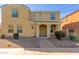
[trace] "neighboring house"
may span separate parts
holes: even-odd
[[[68,15],[63,18],[62,19],[62,23],[61,24],[62,30],[66,32],[66,31],[70,32],[74,32],[75,34],[79,36],[79,10],[76,10],[76,11]]]
[[[1,7],[2,11],[2,25],[1,30],[2,28],[2,34],[5,34],[7,36],[12,36],[14,32],[15,33],[19,33],[20,35],[20,37],[35,37],[33,36],[38,37],[50,37],[51,33],[54,34],[55,32],[56,31],[61,30],[60,23],[60,12],[59,11],[55,12],[43,11],[36,11],[34,12],[29,9],[29,8],[24,5],[19,5],[21,4],[17,5],[19,4],[11,4],[9,5],[5,5]]]

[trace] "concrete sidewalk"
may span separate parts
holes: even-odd
[[[79,54],[79,48],[23,48],[25,49],[21,48],[16,48],[12,49],[8,48],[9,49],[0,49],[0,55],[70,55],[68,54],[72,55],[75,54],[75,55]]]
[[[75,55],[79,54],[79,48],[35,48],[29,49],[31,48],[27,49],[26,47],[25,51],[25,55],[71,55],[75,54]]]
[[[1,48],[0,51],[0,55],[24,55],[25,52],[24,48]]]

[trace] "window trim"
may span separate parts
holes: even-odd
[[[56,20],[56,14],[55,13],[51,13],[50,18],[52,20]],[[52,19],[53,18],[55,19]]]
[[[11,16],[12,18],[18,18],[19,17],[18,9],[15,8],[11,10]],[[14,13],[13,11],[16,11],[15,14]],[[15,15],[15,16],[14,16]]]
[[[14,31],[14,29],[12,25],[9,25],[8,28],[8,33],[13,33]]]
[[[23,33],[23,30],[21,25],[18,25],[17,28],[17,33]]]

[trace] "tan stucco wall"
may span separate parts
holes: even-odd
[[[30,17],[34,20],[39,21],[58,21],[60,18],[60,12],[33,12],[31,13],[32,17]],[[56,15],[56,19],[55,20],[51,20],[51,18],[50,18],[52,13]],[[34,15],[35,15],[35,16],[34,17]]]
[[[9,34],[8,31],[8,25],[13,25],[14,29],[14,33],[16,33],[16,29],[17,25],[21,24],[20,25],[22,26],[23,30],[22,36],[33,36],[32,27],[31,28],[32,22],[32,20],[31,22],[29,18],[30,18],[29,14],[30,16],[30,12],[29,9],[24,7],[25,6],[17,5],[9,5],[2,8],[2,25],[3,33]],[[11,11],[13,8],[17,8],[19,13],[19,17],[17,18],[12,18],[11,15]]]
[[[2,29],[0,29],[0,37],[2,34]]]

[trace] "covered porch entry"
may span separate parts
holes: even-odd
[[[42,23],[44,24],[37,24],[36,27],[36,36],[37,38],[42,37],[42,38],[45,37],[49,38],[49,37],[55,33],[56,30],[57,32],[57,24],[50,24],[52,23],[48,24]]]

